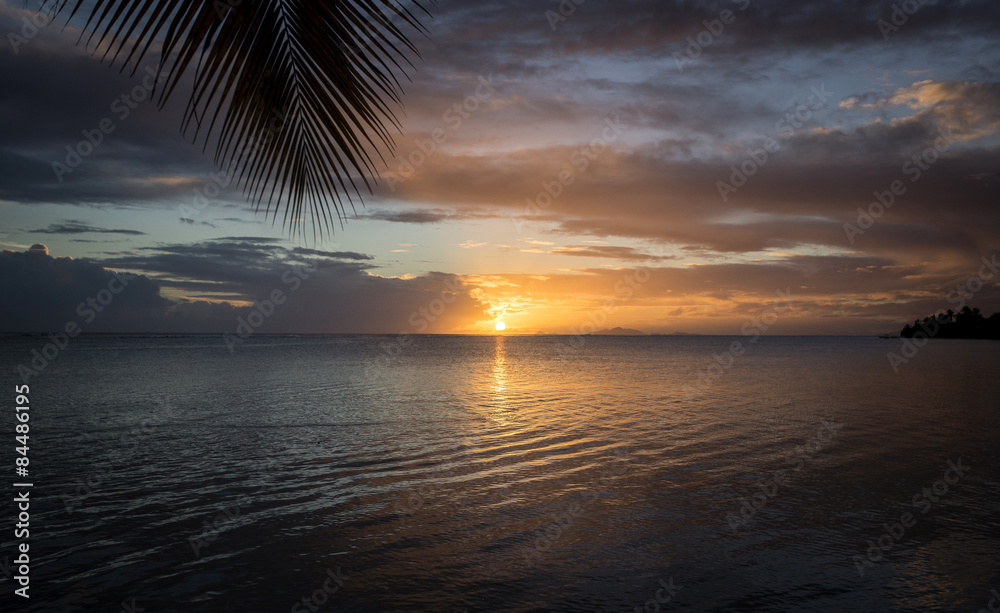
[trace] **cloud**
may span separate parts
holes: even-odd
[[[509,152],[502,160],[440,152],[422,166],[418,174],[400,188],[404,197],[415,198],[422,193],[435,193],[437,201],[495,209],[497,217],[514,216],[529,231],[553,227],[573,239],[618,237],[648,239],[724,253],[754,253],[766,250],[816,246],[867,251],[872,254],[892,253],[903,262],[924,248],[937,251],[949,260],[955,252],[990,253],[998,244],[1000,221],[989,206],[1000,180],[1000,148],[970,144],[949,147],[914,183],[914,174],[904,174],[903,165],[914,155],[941,141],[940,124],[930,116],[895,126],[883,124],[826,133],[799,132],[782,141],[781,149],[736,193],[723,202],[716,184],[731,181],[733,163],[727,159],[679,161],[661,156],[655,147],[606,151],[545,207],[525,205],[525,197],[544,204],[542,184],[573,168],[569,161],[573,147],[558,146]],[[857,220],[859,206],[866,207],[895,180],[903,180],[908,187],[901,204],[885,214],[862,242],[849,243],[842,224]],[[725,219],[739,213],[755,214],[747,221]],[[942,203],[947,203],[947,214],[942,217]]]
[[[922,109],[946,102],[960,102],[964,104],[982,102],[995,104],[997,96],[996,84],[936,82],[932,80],[924,80],[899,89],[885,101],[889,104],[904,104],[914,109]],[[985,100],[974,100],[985,96]]]
[[[272,237],[250,236],[230,236],[226,237],[222,237],[214,240],[221,243],[232,242],[257,244],[260,245],[270,245],[282,243],[283,239]]]
[[[373,256],[356,252],[344,251],[338,251],[334,252],[323,250],[312,249],[300,247],[296,247],[291,250],[294,255],[315,256],[327,258],[346,260],[363,261],[374,260]]]
[[[851,110],[862,109],[867,117],[868,110],[876,109],[878,114],[857,126],[816,129],[794,135],[787,140],[794,153],[813,159],[842,159],[884,156],[906,156],[930,146],[944,135],[959,143],[980,139],[984,147],[995,146],[1000,135],[1000,82],[958,82],[923,80],[886,94],[870,92],[845,98],[840,107]]]
[[[147,233],[135,230],[125,229],[112,229],[93,226],[85,222],[77,220],[68,220],[64,222],[52,224],[45,228],[33,229],[27,231],[32,233],[53,234],[63,234],[67,235],[88,233],[119,234],[134,236],[142,236],[147,235]]]
[[[265,222],[259,220],[249,220],[233,217],[215,218],[213,221],[222,221],[234,223],[253,224],[261,224]]]
[[[391,229],[414,234],[395,250],[434,243],[434,224],[465,224],[453,236],[478,236],[495,248],[531,251],[536,279],[509,277],[511,284],[553,292],[611,278],[587,268],[566,277],[539,268],[554,255],[612,259],[627,265],[648,263],[649,248],[616,246],[631,240],[652,241],[703,265],[660,272],[663,313],[742,313],[732,305],[770,290],[782,274],[831,293],[810,298],[816,318],[879,312],[888,317],[930,298],[926,281],[957,273],[1000,248],[1000,218],[993,209],[1000,180],[1000,83],[995,33],[1000,27],[1000,3],[926,1],[886,43],[877,20],[890,19],[897,1],[879,0],[776,2],[653,0],[583,3],[554,29],[535,0],[488,0],[476,3],[442,0],[430,39],[418,42],[424,60],[408,91],[393,171],[405,158],[413,172],[373,196],[375,207],[357,216],[358,221],[412,224]],[[141,271],[169,303],[146,320],[170,328],[222,325],[244,306],[210,306],[212,300],[252,301],[274,288],[287,267],[320,261],[316,289],[300,290],[330,307],[299,312],[301,322],[268,319],[277,330],[308,323],[326,331],[332,312],[366,330],[383,329],[346,302],[370,305],[367,296],[397,296],[403,312],[441,279],[430,275],[379,277],[376,259],[362,252],[294,249],[279,239],[238,235],[193,244],[148,230],[162,245],[88,216],[90,207],[175,210],[209,182],[214,165],[177,134],[183,99],[159,112],[147,100],[122,119],[110,107],[135,81],[103,66],[78,46],[73,26],[46,29],[17,51],[0,47],[1,94],[0,198],[41,234],[90,237],[89,232],[118,234],[136,249],[109,255],[96,265]],[[233,185],[212,205],[234,209],[170,224],[167,233],[190,236],[223,223],[246,223],[244,198]],[[908,189],[863,235],[850,242],[843,228],[896,179]],[[72,172],[57,179],[52,168],[104,117],[110,117],[116,129]],[[717,188],[770,137],[778,146],[738,191],[724,201]],[[628,126],[622,137],[583,166],[573,153],[599,135],[610,113]],[[777,123],[823,83],[836,93],[792,132],[780,131]],[[489,76],[497,90],[457,126],[445,114],[475,91],[481,76]],[[954,143],[913,181],[902,167],[941,138],[942,130],[954,136]],[[737,17],[695,57],[675,61],[727,7]],[[81,205],[71,221],[53,224],[34,210],[53,204]],[[0,6],[0,33],[19,29],[20,10]],[[356,222],[347,229],[366,239],[386,226]],[[475,302],[452,323],[457,330],[474,318]],[[436,128],[448,137],[428,154],[427,141]],[[387,253],[400,237],[371,247],[372,253]],[[7,246],[27,245],[43,237],[18,236]],[[670,302],[680,292],[698,299],[681,305]],[[519,236],[540,237],[526,241],[509,235],[513,219]],[[465,268],[459,257],[440,267]],[[383,321],[401,324],[394,310]],[[468,278],[448,277],[487,290]]]
[[[684,331],[719,334],[738,334],[744,322],[761,314],[775,301],[778,291],[793,295],[793,306],[770,333],[791,334],[876,334],[896,330],[916,316],[950,308],[948,298],[959,283],[976,274],[983,264],[980,260],[967,262],[957,275],[952,269],[930,272],[918,264],[900,265],[884,259],[855,256],[789,256],[774,262],[732,263],[630,269],[587,268],[544,275],[508,274],[473,280],[495,304],[529,304],[534,325],[560,334],[587,320],[588,313],[599,310],[614,299],[614,309],[605,327],[622,326],[653,332]],[[1000,309],[1000,285],[993,280],[976,294],[974,303],[990,313]]]
[[[67,322],[76,322],[84,331],[93,332],[114,329],[108,325],[112,319],[120,331],[142,331],[141,325],[147,318],[160,316],[171,303],[160,295],[157,283],[145,276],[138,276],[129,280],[124,291],[112,295],[108,287],[119,288],[112,273],[93,262],[62,257],[52,257],[39,248],[33,252],[0,251],[0,283],[6,290],[0,293],[0,312],[5,313],[2,324],[4,332],[44,332],[64,330]],[[98,305],[100,312],[86,304],[87,299],[100,299],[106,296],[113,298],[108,305]],[[92,314],[93,320],[87,322],[88,314]]]
[[[350,252],[299,251],[261,241],[219,239],[193,245],[168,245],[113,256],[102,262],[53,257],[43,253],[0,252],[0,281],[7,290],[0,299],[8,332],[41,332],[63,329],[67,321],[77,321],[86,332],[234,332],[240,317],[245,319],[254,308],[245,304],[269,300],[278,289],[285,300],[259,330],[263,332],[369,332],[373,333],[477,331],[476,323],[491,320],[489,312],[494,305],[506,305],[509,313],[532,313],[541,326],[557,332],[616,295],[624,280],[639,275],[632,269],[590,268],[542,275],[517,273],[464,277],[440,273],[387,278],[373,273],[371,261]],[[685,330],[720,333],[738,333],[740,323],[766,309],[776,290],[790,288],[796,305],[781,329],[785,332],[882,333],[918,315],[948,306],[946,298],[958,280],[974,275],[981,265],[978,260],[932,269],[918,263],[902,265],[887,259],[853,255],[809,256],[782,254],[771,261],[643,268],[644,281],[617,304],[614,324],[654,331]],[[104,309],[85,322],[80,305],[111,287],[114,269],[139,271]],[[570,253],[593,248],[602,256],[642,262],[647,254],[611,246],[570,246]],[[1000,284],[986,283],[975,299],[986,310],[1000,308]],[[445,308],[430,308],[439,299]]]
[[[219,333],[236,331],[238,317],[246,317],[254,307],[242,305],[271,299],[276,291],[282,291],[286,299],[260,329],[263,333],[351,333],[448,332],[472,328],[477,321],[488,320],[487,306],[471,295],[472,288],[455,275],[434,272],[408,278],[389,278],[369,273],[371,257],[355,253],[283,248],[264,238],[238,237],[190,245],[166,245],[113,256],[102,262],[55,257],[40,253],[0,252],[0,283],[6,290],[0,298],[6,332],[44,332],[64,329],[67,322],[76,321],[85,332],[150,332]],[[108,305],[86,322],[79,305],[106,292],[115,275],[112,270],[138,271]],[[165,289],[186,294],[183,299],[169,299],[160,292]],[[428,306],[440,300],[446,307],[442,310]]]
[[[210,227],[217,230],[218,226],[210,222],[204,221],[197,221],[193,218],[181,217],[180,220],[183,223],[189,225],[197,225]]]
[[[430,224],[495,218],[493,214],[477,211],[442,209],[419,209],[417,210],[376,210],[370,213],[355,216],[355,219],[362,220],[385,221],[395,223]]]
[[[451,216],[448,212],[416,211],[376,211],[368,214],[356,216],[356,219],[362,219],[400,223],[427,224],[438,223],[449,220]]]
[[[665,256],[646,253],[641,252],[632,247],[614,246],[576,245],[571,245],[554,249],[550,253],[556,255],[564,255],[584,257],[596,257],[630,261],[651,261],[671,259],[675,259],[675,256]]]

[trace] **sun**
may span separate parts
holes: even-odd
[[[505,330],[506,326],[504,322],[502,321],[498,321],[495,325],[495,329],[498,331],[502,331]]]

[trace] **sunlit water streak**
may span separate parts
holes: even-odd
[[[858,338],[762,338],[696,398],[682,393],[733,340],[720,337],[589,337],[575,353],[560,351],[559,337],[419,337],[390,359],[383,353],[392,337],[254,337],[232,355],[217,337],[76,339],[32,383],[32,611],[113,611],[130,602],[149,611],[287,611],[306,598],[323,611],[649,611],[976,611],[987,606],[991,588],[1000,588],[1000,342],[935,340],[895,374],[884,356],[901,341]],[[907,510],[917,521],[861,576],[855,559]],[[949,459],[972,466],[924,515],[913,506],[913,497],[943,478]],[[2,364],[13,400],[13,370],[43,339],[4,339]],[[760,507],[746,524],[736,521],[755,495]],[[12,431],[13,411],[4,412],[5,431]],[[340,568],[342,585],[329,579]],[[8,444],[4,464],[14,463]]]

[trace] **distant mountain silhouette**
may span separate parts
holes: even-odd
[[[912,326],[908,324],[900,331],[900,336],[904,338],[911,338],[918,333],[935,338],[991,339],[1000,341],[1000,312],[994,314],[987,318],[983,316],[979,308],[970,308],[966,305],[957,314],[950,309],[944,313],[926,317],[921,320],[915,320]]]

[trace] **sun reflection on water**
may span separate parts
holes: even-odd
[[[501,425],[510,425],[513,415],[512,405],[508,393],[508,376],[507,369],[508,365],[505,344],[506,338],[502,336],[495,336],[494,355],[492,370],[492,377],[490,389],[490,405],[491,410],[489,418]]]

